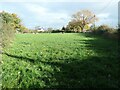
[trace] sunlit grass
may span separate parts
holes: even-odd
[[[94,36],[82,34],[64,34],[58,33],[60,34],[16,34],[16,37],[13,43],[10,48],[6,48],[4,51],[6,52],[3,55],[3,64],[2,69],[3,67],[2,80],[2,87],[5,88],[51,88],[55,87],[55,88],[59,87],[63,88],[68,87],[113,87],[118,88],[118,70],[117,49],[117,42]]]

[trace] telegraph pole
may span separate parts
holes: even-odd
[[[94,32],[95,30],[95,18],[96,16],[94,14]]]

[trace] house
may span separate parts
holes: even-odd
[[[44,32],[46,30],[42,27],[38,26],[34,29],[37,30],[39,32]]]

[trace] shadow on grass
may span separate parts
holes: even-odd
[[[70,58],[71,61],[72,59],[72,62],[59,64],[57,63],[53,63],[55,62],[49,63],[49,62],[47,63],[51,65],[55,65],[59,67],[60,67],[60,72],[53,72],[55,73],[53,77],[56,78],[56,79],[59,84],[58,86],[54,86],[52,87],[61,88],[91,88],[89,87],[96,88],[111,88],[109,87],[117,88],[118,86],[118,71],[116,70],[117,66],[113,65],[109,62],[106,60],[102,61],[103,59],[104,58],[96,57],[89,57],[89,58],[82,60],[82,61],[78,59],[79,60],[75,59],[77,60]]]
[[[47,64],[54,65],[60,67],[60,72],[53,72],[55,73],[53,77],[55,77],[59,85],[54,87],[65,88],[91,88],[89,87],[96,88],[120,88],[119,85],[119,62],[118,55],[119,55],[117,51],[119,49],[118,47],[118,43],[117,41],[113,41],[99,37],[95,37],[95,39],[91,40],[82,40],[85,42],[77,41],[78,42],[86,45],[86,49],[93,50],[96,54],[97,52],[97,56],[89,56],[86,58],[79,58],[75,56],[76,57],[66,59],[64,63],[57,63],[51,62],[53,63],[47,62]],[[87,36],[86,34],[83,36],[88,37],[92,37],[92,36],[88,34]]]
[[[5,52],[2,54],[4,54],[10,57],[18,59],[25,60],[29,62],[34,63],[34,59],[29,58],[21,56],[20,56],[9,54]]]
[[[117,50],[116,44],[110,41],[105,40],[98,37],[96,37],[96,39],[91,40],[75,41],[78,43],[82,43],[86,45],[86,49],[92,50],[99,55],[95,56],[90,56],[86,58],[79,58],[75,56],[73,58],[69,58],[63,59],[65,61],[61,63],[59,62],[54,62],[54,60],[48,61],[39,61],[45,64],[52,66],[55,70],[55,67],[59,67],[60,69],[60,71],[58,71],[54,70],[52,76],[53,77],[43,78],[42,79],[47,81],[44,81],[47,86],[47,87],[52,88],[120,88],[119,85],[119,78],[118,74],[119,68],[119,60],[116,54],[118,52],[113,50]],[[28,62],[34,63],[34,59],[26,58],[27,57],[16,56],[5,53],[6,55],[11,57],[20,59],[30,61]],[[39,86],[37,83],[35,86],[35,84],[28,87],[33,88],[39,88]],[[51,80],[54,78],[55,80],[58,84],[56,85],[51,83],[55,82]],[[90,35],[84,35],[87,37],[93,37]],[[110,47],[107,45],[111,44]]]

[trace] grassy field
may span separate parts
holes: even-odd
[[[3,57],[3,62],[2,66],[3,70],[2,77],[2,87],[5,88],[81,88],[85,87],[86,88],[90,87],[99,88],[119,88],[118,71],[119,61],[117,58],[117,53],[118,45],[116,41],[113,41],[96,36],[89,35],[83,34],[64,34],[58,33],[60,34],[16,34],[16,37],[10,48],[7,48],[4,50],[5,52],[2,57]]]

